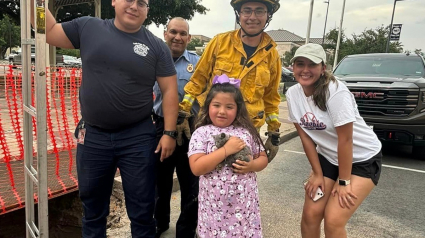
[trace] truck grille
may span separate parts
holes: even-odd
[[[351,87],[350,90],[355,97],[358,107],[358,109],[361,115],[388,116],[404,117],[407,116],[414,111],[418,104],[419,96],[419,89],[389,89],[359,88]]]

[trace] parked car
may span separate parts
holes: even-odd
[[[18,51],[12,51],[12,53],[8,55],[8,60],[11,65],[15,64],[14,63],[14,58],[19,55],[21,55],[21,49],[16,50]],[[31,50],[32,51],[33,51],[32,47]],[[34,52],[35,54],[35,50],[34,48]]]
[[[340,81],[344,82],[355,97],[358,107],[359,112],[366,122],[374,131],[383,144],[403,144],[413,146],[413,157],[420,159],[425,160],[425,61],[420,55],[407,53],[394,53],[386,54],[381,53],[377,54],[369,54],[351,55],[344,58],[334,70],[334,74]]]
[[[296,84],[297,82],[294,77],[292,71],[284,67],[282,67],[282,70],[281,83],[285,84],[283,86],[282,93],[285,94],[288,88]]]
[[[66,66],[79,67],[83,66],[82,65],[81,59],[74,56],[64,55],[63,54],[63,59],[65,67]]]
[[[284,67],[282,67],[281,83],[282,82],[294,81],[293,80],[293,72]]]
[[[7,56],[8,57],[4,59],[7,59],[10,63],[12,58],[13,60],[13,57],[19,54],[20,54],[21,50],[22,49],[17,49],[19,50],[14,51],[16,50],[12,50],[12,52]]]
[[[9,55],[9,63],[12,65],[21,65],[22,63],[22,53],[23,52],[19,51],[15,54],[13,54]],[[31,64],[35,64],[35,62],[36,54],[35,56],[36,51],[35,46],[31,46]],[[63,59],[63,55],[59,54],[56,54],[56,65],[61,66],[59,65],[63,65],[64,61]]]

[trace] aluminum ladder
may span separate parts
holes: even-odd
[[[31,14],[31,0],[20,0],[21,10],[21,33],[22,55],[22,84],[23,106],[23,125],[24,147],[25,196],[26,237],[41,238],[49,238],[48,213],[47,148],[47,134],[46,89],[47,74],[46,71],[46,37],[45,30],[46,26],[45,15],[48,0],[36,0],[33,7],[33,14]],[[34,43],[36,47],[35,72],[35,88],[36,108],[31,105],[31,47]],[[37,164],[34,168],[33,147],[33,132],[32,118],[36,117],[37,135]],[[31,15],[35,16],[35,39],[31,39]],[[35,189],[37,189],[38,205],[38,222],[35,221]]]

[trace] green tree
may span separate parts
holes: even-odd
[[[15,47],[20,45],[20,39],[21,41],[20,32],[20,26],[17,26],[9,16],[1,14],[3,15],[1,20],[0,21],[0,59],[2,59],[6,52],[9,47]]]
[[[285,66],[289,66],[290,64],[290,60],[294,57],[296,50],[300,47],[293,47],[289,50],[291,51],[286,51],[284,55],[283,62],[282,62]]]
[[[422,55],[420,56],[425,57],[425,53],[421,51],[423,50],[421,49],[415,49],[414,53],[415,51],[415,54]]]
[[[187,48],[187,50],[196,50],[195,46],[196,47],[200,47],[204,45],[204,42],[202,41],[198,38],[194,38],[188,43]]]
[[[150,0],[150,7],[148,17],[144,23],[147,25],[154,23],[157,25],[165,25],[170,18],[177,16],[187,19],[192,19],[195,13],[204,14],[209,10],[201,4],[201,0]],[[94,16],[94,4],[79,4],[77,5],[65,6],[59,10],[56,19],[60,22],[71,20],[80,16]],[[7,2],[0,1],[0,12],[5,13],[14,19],[16,23],[20,23],[19,1],[5,1]],[[113,18],[115,15],[115,11],[111,4],[111,0],[101,0],[101,10],[102,14],[101,18]]]
[[[363,53],[380,53],[385,52],[388,37],[389,27],[380,26],[374,29],[367,29],[360,34],[359,35],[353,34],[353,39],[348,40],[348,47],[351,47],[350,51],[356,53],[358,52]],[[390,42],[389,53],[399,53],[403,51],[401,42]]]
[[[200,4],[202,0],[151,0],[151,1],[148,17],[144,24],[150,25],[148,24],[155,23],[158,27],[158,25],[163,24],[163,25],[167,23],[170,18],[178,16],[188,20],[192,19],[195,13],[204,14],[209,10],[207,8]]]
[[[8,17],[12,18],[15,23],[15,24],[19,24],[20,20],[19,9],[19,1],[0,1],[0,12],[3,14],[0,14],[0,20],[1,20],[6,16],[10,16]]]
[[[330,42],[329,44],[325,44],[323,45],[324,49],[334,53],[327,59],[327,63],[332,65],[334,60],[334,56],[338,39],[339,29],[335,28],[329,31],[325,36]],[[347,38],[343,29],[341,33],[341,38],[340,42],[338,59],[340,60],[346,55],[342,56],[342,54],[343,50],[347,47],[345,47],[347,39]]]
[[[336,46],[338,38],[339,31],[337,28],[333,28],[335,29],[332,29],[327,33],[325,37],[332,43],[328,44],[324,44],[324,48],[327,49],[336,49]],[[342,43],[346,41],[346,36],[344,30],[342,30],[341,35],[341,41]]]
[[[380,26],[374,29],[365,29],[362,33],[358,34],[352,34],[352,38],[345,37],[344,31],[342,35],[339,49],[338,60],[342,60],[345,56],[355,54],[378,53],[384,53],[385,51],[389,31],[389,27]],[[335,45],[327,45],[326,48],[335,50],[338,33],[338,29],[332,29],[326,36],[328,40],[329,40],[335,43]],[[389,53],[398,53],[403,52],[402,43],[400,42],[390,42]],[[333,62],[333,57],[329,58],[329,62]]]
[[[94,4],[79,4],[77,5],[73,5],[65,6],[58,10],[58,12],[56,18],[57,22],[65,22],[83,16],[94,16],[95,11],[94,6]],[[103,9],[103,0],[102,3],[102,7],[101,12]],[[104,15],[102,11],[102,16]]]
[[[58,48],[57,50],[57,54],[67,55],[74,56],[78,58],[80,57],[80,50],[78,49],[62,49]]]

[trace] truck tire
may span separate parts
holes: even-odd
[[[284,88],[282,90],[282,94],[286,94],[287,90],[287,89],[285,82],[282,88]]]
[[[11,58],[10,63],[12,66],[12,68],[16,68],[16,65],[13,59],[12,60]]]
[[[413,153],[413,158],[420,160],[425,160],[425,146],[413,146],[412,155]]]

